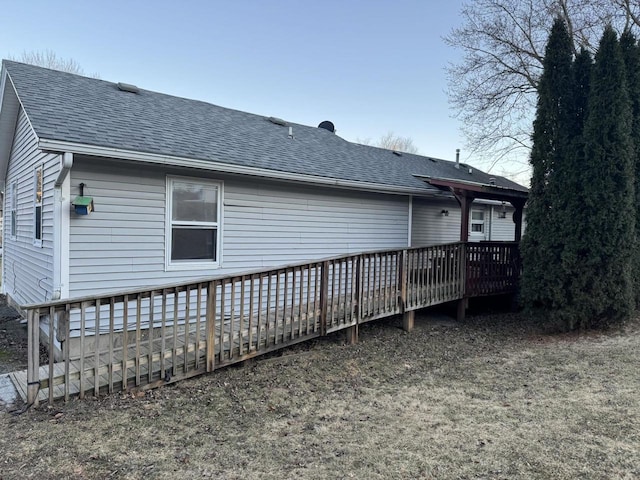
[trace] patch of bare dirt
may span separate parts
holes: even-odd
[[[579,337],[567,342],[539,342],[548,335],[525,316],[510,314],[473,317],[460,324],[418,315],[414,332],[405,333],[398,318],[363,325],[358,345],[346,345],[340,333],[240,365],[138,395],[122,394],[31,409],[19,417],[0,413],[0,479],[198,478],[255,479],[341,478],[392,479],[436,478],[441,479],[621,479],[640,478],[640,333],[636,328]]]
[[[6,299],[4,295],[0,295],[0,374],[6,373],[27,368],[27,330],[26,325],[21,324],[21,317],[16,310],[6,305]]]

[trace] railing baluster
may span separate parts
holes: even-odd
[[[63,351],[64,359],[65,380],[64,383],[64,401],[68,403],[70,396],[70,365],[71,347],[70,324],[70,306],[67,302],[63,313],[65,317],[64,326],[64,338],[65,338]]]
[[[94,336],[94,349],[95,353],[94,360],[94,396],[97,397],[99,396],[100,378],[99,374],[100,354],[100,322],[101,324],[100,315],[100,299],[98,298],[95,302],[95,313]]]
[[[283,318],[282,327],[282,341],[285,342],[286,340],[286,334],[288,322],[287,321],[287,312],[289,293],[288,291],[289,287],[289,274],[288,269],[284,269],[284,281],[283,300],[283,304],[282,302],[283,307],[282,320]]]
[[[328,298],[327,298],[329,290],[328,291],[329,273],[329,260],[322,263],[321,279],[320,288],[320,331],[321,335],[326,335],[327,327],[327,316]]]
[[[127,391],[127,386],[128,370],[127,366],[129,350],[128,345],[128,331],[129,327],[128,322],[128,317],[129,311],[128,306],[129,300],[129,296],[125,294],[123,298],[123,321],[122,344],[122,382],[121,387],[122,391]]]
[[[163,287],[162,292],[162,305],[160,311],[162,317],[160,327],[160,336],[162,339],[160,342],[160,378],[162,379],[166,378],[167,374],[166,370],[167,368],[165,354],[167,350],[167,289]]]
[[[280,296],[281,272],[279,269],[276,273],[276,277],[275,308],[275,317],[274,340],[274,345],[278,343],[278,333],[279,319],[278,321],[279,314]]]
[[[149,297],[149,304],[148,327],[148,341],[147,364],[147,380],[150,384],[153,380],[153,347],[154,337],[153,332],[155,324],[155,291],[151,290]],[[174,333],[175,331],[175,322],[174,324]],[[175,343],[174,346],[175,349]]]
[[[310,309],[311,307],[310,303],[311,301],[311,295],[312,273],[312,267],[309,263],[307,266],[307,278],[306,283],[307,287],[306,290],[307,294],[306,297],[305,320],[305,334],[309,334]]]
[[[273,273],[268,273],[267,284],[266,307],[266,312],[265,335],[265,347],[269,347],[269,340],[271,329],[270,319],[271,317],[271,306],[272,284],[272,279]],[[274,331],[275,333],[275,324],[274,326]],[[274,337],[276,336],[274,332]],[[275,342],[275,337],[274,341]]]
[[[80,352],[79,365],[80,377],[79,381],[80,399],[84,399],[85,389],[84,385],[85,375],[84,365],[85,355],[85,347],[86,325],[86,302],[81,302],[80,321]]]
[[[172,362],[171,367],[171,376],[176,376],[178,373],[178,352],[177,354],[178,346],[178,338],[179,306],[179,292],[177,286],[173,292],[173,325],[172,332],[173,336],[171,353]],[[151,376],[149,380],[151,382]],[[153,330],[151,328],[150,332]]]
[[[55,358],[55,337],[56,335],[55,330],[57,329],[56,325],[56,314],[54,306],[49,307],[49,334],[48,345],[49,350],[48,375],[48,393],[49,403],[52,403],[54,398],[54,386],[53,388],[54,380]]]
[[[226,318],[225,310],[226,290],[227,281],[226,279],[221,282],[220,287],[221,292],[220,293],[220,359],[221,363],[224,359],[225,345],[224,337]]]
[[[262,317],[263,313],[262,310],[263,300],[263,280],[264,276],[260,273],[258,283],[258,317],[256,339],[256,349],[259,350],[261,343],[261,329],[263,321]],[[268,325],[265,330],[266,334],[265,345],[265,349],[268,344]]]
[[[185,288],[185,316],[184,339],[183,349],[184,355],[184,366],[183,370],[185,374],[188,373],[188,357],[190,330],[190,326],[191,320],[190,316],[191,312],[191,305],[190,307],[191,297],[190,292],[191,286],[187,285]]]
[[[201,329],[202,301],[202,285],[200,282],[197,286],[196,299],[196,320],[195,333],[194,337],[195,345],[194,368],[197,370],[199,369],[200,361],[200,333]]]
[[[224,325],[223,324],[224,320],[221,311],[220,315],[217,315],[218,282],[209,282],[207,293],[208,299],[212,304],[207,305],[207,348],[210,349],[210,355],[208,358],[207,365],[208,371],[213,371],[215,368],[216,350],[216,328],[218,328],[222,333]],[[218,360],[222,361],[223,343],[221,342],[218,347]],[[218,323],[218,317],[220,317],[220,322]]]
[[[299,275],[299,287],[298,310],[298,337],[301,337],[303,334],[303,309],[304,287],[304,274],[305,268],[304,266],[298,269]]]
[[[248,332],[248,350],[249,354],[253,349],[253,337],[254,315],[254,293],[255,275],[251,275],[250,278],[249,304]]]
[[[212,372],[215,368],[215,353],[216,323],[217,319],[216,310],[216,306],[217,282],[211,281],[207,285],[206,310],[206,318],[205,322],[206,334],[206,368],[207,372]],[[220,345],[220,352],[222,352],[222,343]],[[222,321],[220,328],[222,331]],[[220,360],[222,357],[222,353],[220,355]]]
[[[39,362],[40,342],[39,338],[40,326],[40,308],[28,310],[28,317],[27,321],[28,331],[28,339],[29,351],[27,377],[27,400],[28,404],[39,405],[38,395],[40,382],[39,373],[40,367]]]
[[[135,366],[135,374],[136,378],[135,382],[135,386],[139,386],[141,383],[141,327],[141,320],[142,298],[142,294],[138,293],[136,300],[136,340],[135,349],[136,353]]]
[[[232,279],[231,284],[230,310],[230,359],[234,358],[233,357],[233,352],[235,348],[235,333],[236,325],[235,321],[236,309],[236,289],[237,277],[236,279]],[[239,353],[239,347],[238,350]]]
[[[109,360],[108,371],[108,391],[110,394],[113,393],[113,388],[114,380],[113,376],[114,370],[114,332],[115,324],[115,300],[112,296],[109,301],[109,323],[108,346],[108,356]]]

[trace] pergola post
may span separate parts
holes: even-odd
[[[467,191],[454,188],[451,188],[451,191],[460,205],[461,211],[460,242],[468,242],[469,236],[469,220],[471,205],[475,198],[474,195]],[[462,321],[465,319],[466,311],[468,304],[466,295],[458,301],[457,310],[457,314],[456,316],[458,321]],[[467,268],[466,256],[465,254],[464,268]]]
[[[525,201],[521,200],[511,200],[510,202],[513,206],[516,209],[513,216],[513,220],[515,224],[515,241],[520,242],[522,234],[522,228],[523,212]]]
[[[471,205],[475,197],[467,192],[456,189],[451,189],[452,192],[459,204],[461,208],[461,220],[460,237],[460,241],[467,242],[469,237],[469,217],[470,213]]]

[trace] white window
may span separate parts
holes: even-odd
[[[43,208],[43,168],[40,164],[34,171],[34,231],[34,245],[38,246],[42,246],[42,230]]]
[[[13,181],[10,186],[10,234],[11,238],[15,240],[17,237],[17,182]]]
[[[166,253],[167,267],[172,269],[191,268],[211,268],[219,265],[221,236],[220,231],[221,221],[222,183],[207,180],[167,177],[167,249]]]
[[[471,215],[471,232],[480,234],[484,233],[484,211],[472,210]]]

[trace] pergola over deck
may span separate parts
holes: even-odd
[[[460,241],[464,242],[468,241],[469,231],[469,214],[472,202],[476,199],[482,199],[506,202],[510,203],[515,209],[513,220],[515,224],[515,242],[521,241],[522,229],[523,210],[528,196],[526,189],[521,190],[508,187],[454,179],[444,178],[438,178],[416,175],[414,176],[441,190],[452,193],[460,205],[462,217],[461,220]]]

